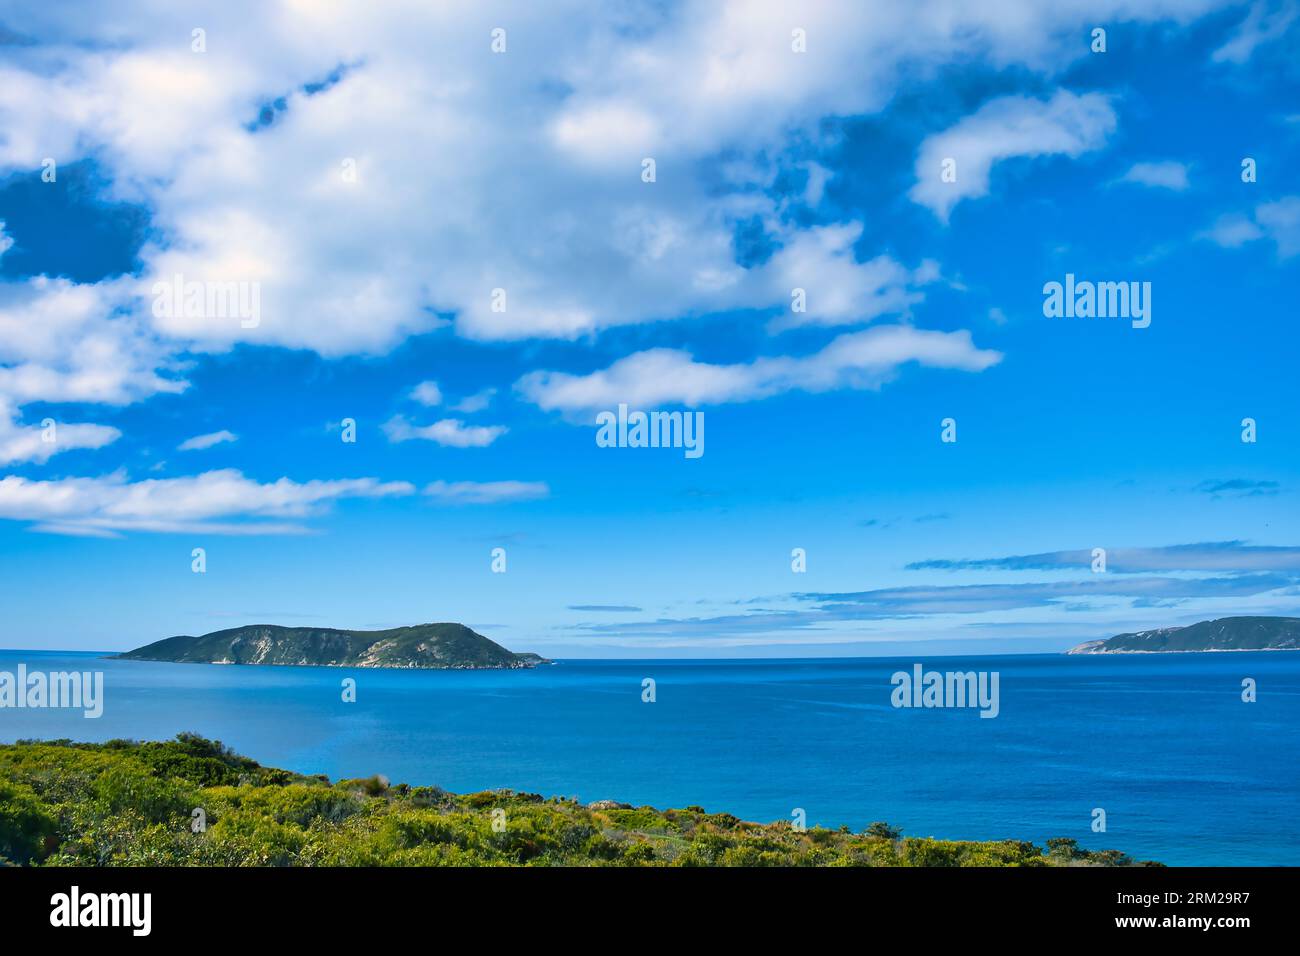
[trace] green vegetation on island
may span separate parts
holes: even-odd
[[[459,623],[430,623],[378,631],[367,631],[269,625],[250,625],[197,636],[175,636],[114,656],[121,659],[192,663],[403,668],[475,669],[526,668],[550,662],[534,653],[514,653]]]
[[[662,811],[604,800],[584,805],[575,800],[504,791],[456,795],[435,787],[391,786],[380,777],[338,781],[264,767],[214,741],[183,733],[175,741],[87,744],[57,741],[0,745],[0,864],[63,866],[405,866],[626,865],[737,866],[1141,866],[1117,850],[1082,851],[1072,839],[1049,839],[1045,848],[1017,840],[971,842],[909,837],[881,822],[860,831],[797,828],[787,821],[759,825],[697,807]]]
[[[1070,649],[1067,654],[1131,653],[1205,651],[1300,650],[1300,618],[1253,616],[1239,616],[1207,621],[1180,627],[1170,627],[1118,635],[1109,639],[1085,642]]]

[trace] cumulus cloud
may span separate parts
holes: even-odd
[[[183,381],[159,373],[175,366],[167,351],[128,306],[134,295],[130,281],[114,280],[97,284],[84,284],[41,276],[18,282],[0,283],[0,394],[18,406],[32,401],[97,403],[123,405],[157,393],[178,393],[187,386]]]
[[[131,481],[123,472],[101,477],[79,477],[54,480],[31,480],[16,476],[0,477],[0,519],[31,522],[36,530],[68,534],[115,536],[125,531],[202,532],[217,534],[270,534],[306,531],[299,519],[318,515],[339,499],[403,496],[414,493],[414,487],[406,482],[382,482],[373,478],[296,482],[286,478],[264,484],[246,477],[239,470],[223,469],[188,477]]]
[[[887,254],[858,263],[852,249],[862,233],[861,223],[851,223],[812,228],[793,237],[787,245],[774,253],[762,271],[766,287],[755,291],[748,304],[763,306],[789,298],[793,289],[804,290],[801,311],[793,311],[792,302],[770,326],[775,331],[805,325],[833,326],[868,321],[885,314],[905,314],[911,305],[923,299],[919,288],[938,279],[937,264],[927,261],[911,271]]]
[[[701,158],[780,156],[794,143],[818,144],[824,118],[874,113],[888,103],[901,78],[972,61],[1055,72],[1086,53],[1078,30],[1100,19],[1189,22],[1222,0],[1103,0],[1089,8],[1024,0],[997,4],[813,3],[800,8],[796,23],[779,0],[691,0],[667,7],[598,5],[572,0],[510,8],[508,54],[494,56],[487,41],[502,12],[480,2],[376,5],[283,3],[254,19],[230,3],[177,9],[139,0],[104,10],[85,4],[12,10],[7,25],[44,42],[14,50],[0,70],[0,169],[35,169],[47,154],[67,162],[93,154],[104,169],[111,197],[144,203],[152,212],[155,240],[142,249],[140,311],[153,332],[173,347],[220,350],[241,342],[313,349],[325,355],[378,354],[453,317],[461,334],[477,338],[577,337],[603,328],[753,304],[779,309],[789,300],[781,263],[739,267],[731,241],[737,221],[758,215],[774,223],[776,244],[802,263],[869,288],[886,280],[879,308],[906,308],[905,282],[877,258],[859,265],[778,216],[776,205],[748,181],[720,191],[688,167]],[[150,284],[180,274],[193,281],[259,283],[262,319],[254,329],[226,316],[156,316],[146,306]],[[1011,132],[1023,154],[1089,149],[1109,115],[1088,96],[1054,100]],[[984,144],[960,181],[972,182],[1002,153]],[[209,34],[208,54],[190,53],[189,32],[201,20]],[[641,160],[659,161],[657,182],[640,182]],[[806,30],[808,53],[791,51],[791,29]],[[278,103],[269,125],[256,120],[269,101]],[[813,175],[808,201],[818,200],[822,177]],[[505,310],[493,309],[497,288],[508,294]],[[826,306],[834,321],[849,312]],[[923,196],[940,210],[949,200]]]
[[[1115,129],[1118,121],[1108,98],[1099,93],[1076,94],[1060,89],[1047,101],[1015,95],[994,99],[950,128],[927,138],[922,144],[915,163],[916,183],[908,194],[915,201],[931,209],[939,219],[946,222],[953,207],[963,199],[985,196],[990,192],[990,173],[995,163],[1014,158],[1062,155],[1073,158],[1103,146]],[[955,162],[953,181],[944,181],[943,173],[948,159]]]
[[[442,393],[438,385],[435,381],[428,380],[420,383],[411,390],[411,398],[417,402],[427,407],[439,405],[442,401]]]
[[[802,357],[764,357],[751,362],[727,365],[698,362],[686,351],[660,348],[634,353],[601,370],[583,376],[542,370],[525,376],[515,386],[524,397],[546,410],[577,411],[614,407],[621,402],[644,408],[668,404],[697,405],[749,401],[792,390],[822,392],[839,388],[876,389],[896,375],[900,367],[912,361],[928,367],[980,372],[1001,361],[1001,352],[976,348],[968,331],[941,333],[896,324],[840,335],[818,352]]]
[[[121,432],[114,427],[84,423],[61,423],[52,418],[44,419],[37,425],[21,425],[15,412],[0,395],[0,466],[23,462],[44,463],[57,453],[77,449],[97,449],[112,443],[121,437]]]
[[[447,504],[489,504],[540,499],[549,496],[549,486],[543,482],[504,481],[488,482],[449,482],[438,480],[425,487],[424,494]]]
[[[435,4],[273,3],[254,19],[238,4],[172,5],[126,0],[118,4],[19,5],[6,11],[5,29],[40,41],[7,47],[0,74],[0,176],[94,158],[108,201],[138,203],[150,216],[136,274],[87,283],[43,275],[0,283],[0,461],[44,461],[57,450],[100,447],[118,438],[116,429],[90,423],[60,425],[58,444],[38,443],[20,413],[33,402],[124,404],[184,390],[192,356],[245,344],[310,349],[326,357],[385,354],[410,337],[444,327],[476,340],[575,339],[612,327],[750,308],[777,316],[769,328],[849,326],[908,314],[940,274],[937,263],[902,261],[864,243],[862,223],[810,224],[773,196],[775,172],[807,173],[803,203],[820,205],[828,171],[819,164],[828,119],[876,113],[888,104],[900,84],[961,64],[1056,75],[1086,53],[1080,30],[1097,22],[1189,22],[1228,0],[1099,0],[1086,6],[1015,0],[994,4],[859,2],[802,5],[796,21],[780,0],[688,0],[672,5],[603,5],[577,0],[499,8],[467,0]],[[674,350],[643,350],[587,377],[541,371],[520,381],[520,390],[544,407],[566,408],[621,399],[697,403],[748,400],[791,389],[876,388],[906,363],[978,371],[1001,355],[974,347],[968,333],[899,328],[840,338],[812,355],[715,366]],[[918,183],[913,196],[944,218],[957,198],[984,194],[992,164],[1012,156],[1078,155],[1107,139],[1114,115],[1099,95],[1060,93],[1047,102],[1003,97],[922,145],[917,164],[952,147],[961,162],[956,194]],[[157,284],[183,281],[256,290],[260,322],[214,308],[193,316],[158,308]],[[398,416],[384,428],[391,441],[429,440],[453,447],[488,446],[506,431],[450,418],[421,426]],[[738,262],[735,233],[750,221],[760,222],[773,253],[755,264]],[[1259,212],[1251,227],[1275,236],[1281,255],[1295,247],[1282,207]],[[188,38],[196,23],[208,30],[208,53],[192,54]],[[464,399],[453,411],[468,415],[487,406],[491,391]],[[509,53],[491,53],[490,30],[507,25]],[[792,288],[806,289],[807,311],[790,311]],[[793,27],[806,30],[808,53],[791,50]],[[646,157],[658,161],[655,183],[639,178]],[[0,230],[0,254],[14,240]]]
[[[593,165],[621,165],[648,155],[702,154],[739,142],[749,145],[778,140],[792,130],[813,136],[821,117],[875,112],[889,101],[906,70],[923,71],[945,63],[983,61],[999,66],[1017,65],[1052,73],[1088,53],[1077,31],[1107,18],[1130,21],[1191,20],[1223,4],[1214,0],[1107,0],[1087,5],[1011,0],[994,4],[964,4],[933,0],[901,5],[882,0],[801,4],[796,17],[782,0],[699,1],[683,3],[657,19],[642,9],[636,19],[649,22],[629,48],[606,45],[582,73],[553,128],[559,144]],[[793,27],[805,31],[808,54],[791,54]]]
[[[1279,200],[1258,205],[1255,211],[1255,220],[1268,238],[1276,244],[1278,257],[1288,258],[1300,252],[1300,196],[1290,196]]]
[[[1120,182],[1178,191],[1184,191],[1190,186],[1187,165],[1173,160],[1161,162],[1140,162],[1135,164],[1120,178]]]
[[[385,352],[409,335],[432,330],[454,313],[461,333],[476,338],[572,337],[610,326],[734,306],[772,283],[737,266],[730,239],[737,214],[695,177],[663,176],[650,194],[631,196],[645,145],[668,146],[654,131],[673,128],[675,155],[685,158],[717,150],[729,139],[745,151],[781,145],[785,123],[766,121],[762,134],[729,118],[724,131],[713,121],[743,99],[749,113],[791,117],[823,113],[822,97],[846,86],[822,67],[817,82],[750,89],[713,77],[708,111],[683,131],[678,102],[654,94],[649,120],[628,105],[642,90],[608,88],[609,70],[634,55],[672,57],[683,68],[702,52],[701,41],[744,23],[740,54],[769,56],[747,10],[715,11],[704,4],[675,14],[638,38],[624,30],[623,14],[573,4],[573,10],[512,10],[509,59],[494,60],[485,38],[499,15],[472,3],[432,8],[296,7],[291,16],[249,22],[222,9],[209,10],[208,35],[223,38],[220,55],[196,56],[175,39],[181,19],[153,10],[119,28],[120,45],[53,70],[10,68],[0,83],[0,119],[23,130],[0,153],[0,160],[30,168],[50,149],[95,150],[118,194],[145,202],[165,229],[143,251],[142,290],[181,274],[187,281],[257,283],[262,319],[253,329],[226,315],[150,315],[160,336],[201,349],[222,349],[239,342],[311,348],[326,355]],[[632,166],[594,170],[574,160],[612,143],[635,151]],[[278,95],[285,105],[268,128],[249,123],[263,99]],[[778,8],[752,11],[777,37],[789,34]],[[313,84],[342,65],[350,66],[325,87]],[[444,47],[433,63],[427,37],[439,37]],[[508,294],[507,307],[496,310],[495,288]],[[736,63],[708,58],[737,78]],[[658,76],[627,77],[629,82],[654,84]],[[850,57],[850,43],[839,40],[839,56]],[[778,104],[762,101],[783,88]],[[818,16],[835,24],[835,9]],[[741,197],[749,216],[754,197]]]
[[[1278,257],[1284,260],[1300,253],[1300,195],[1294,195],[1258,204],[1250,217],[1239,214],[1227,214],[1219,218],[1210,228],[1199,234],[1199,238],[1206,239],[1226,248],[1236,248],[1261,239],[1271,240],[1275,244]]]
[[[487,447],[508,430],[505,426],[471,426],[458,419],[444,419],[427,426],[415,425],[402,415],[396,415],[381,426],[390,443],[397,443],[413,440],[429,440],[444,446],[464,448],[469,447]]]
[[[223,430],[196,436],[186,440],[178,446],[178,450],[186,451],[191,450],[203,450],[221,443],[234,442],[238,440],[238,436],[228,430]]]

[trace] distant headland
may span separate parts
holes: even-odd
[[[1237,616],[1202,622],[1182,627],[1170,627],[1118,635],[1108,639],[1085,642],[1070,649],[1066,654],[1146,653],[1210,651],[1300,650],[1300,618],[1253,616]]]
[[[533,653],[514,653],[460,623],[429,623],[378,631],[268,625],[251,625],[218,631],[199,636],[174,636],[113,656],[117,659],[190,663],[428,669],[522,669],[552,662]]]

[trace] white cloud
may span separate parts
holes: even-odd
[[[1223,62],[1241,65],[1249,61],[1257,48],[1282,37],[1295,21],[1300,9],[1293,0],[1283,0],[1281,4],[1273,5],[1257,0],[1226,43],[1214,51],[1211,57],[1212,62]]]
[[[1259,239],[1269,239],[1275,243],[1278,257],[1284,259],[1300,254],[1300,195],[1294,195],[1258,204],[1253,211],[1253,219],[1239,214],[1228,214],[1220,217],[1213,226],[1198,235],[1226,248],[1236,248]]]
[[[430,440],[444,446],[464,448],[469,447],[487,447],[508,430],[505,426],[470,426],[458,419],[444,419],[427,426],[417,426],[403,416],[396,415],[381,426],[389,441],[395,443],[417,439]]]
[[[0,283],[0,462],[43,462],[59,450],[101,447],[119,438],[117,429],[89,423],[59,424],[54,445],[20,422],[23,407],[32,402],[126,404],[183,390],[191,355],[246,344],[312,349],[326,357],[381,354],[454,318],[456,333],[473,339],[578,338],[607,328],[739,308],[771,311],[775,330],[798,324],[840,327],[908,313],[940,269],[863,248],[861,223],[805,227],[770,190],[776,172],[806,171],[805,204],[820,204],[828,173],[820,164],[826,118],[876,113],[890,101],[902,77],[922,80],[955,63],[1056,73],[1087,53],[1079,31],[1095,22],[1193,20],[1221,0],[1097,0],[1091,4],[896,2],[810,3],[797,11],[809,52],[790,51],[791,9],[779,0],[686,0],[677,6],[597,5],[578,0],[510,7],[508,54],[491,54],[488,32],[503,21],[500,11],[478,2],[376,5],[285,0],[255,17],[227,2],[184,6],[125,0],[112,6],[21,5],[6,11],[6,28],[42,42],[7,48],[0,74],[0,176],[93,157],[107,181],[104,198],[138,203],[151,213],[139,274],[87,284],[45,276]],[[521,380],[520,388],[543,407],[566,408],[621,399],[697,403],[746,400],[790,389],[875,388],[907,362],[977,371],[1001,357],[973,346],[969,335],[897,327],[841,337],[814,355],[715,366],[671,350],[639,352],[587,377],[540,372]],[[240,497],[371,494],[375,486],[341,483],[260,485],[235,473],[213,473],[169,484],[93,478],[6,486],[7,506],[64,533],[111,533],[123,529],[294,530],[270,512],[248,521]],[[961,196],[982,194],[991,164],[1010,155],[1076,154],[1106,137],[1114,117],[1097,95],[1059,94],[1050,102],[998,100],[921,148],[952,142],[974,151],[960,172]],[[187,280],[257,284],[261,322],[248,329],[237,315],[154,315],[153,285],[179,274]],[[483,447],[506,432],[449,418],[420,427],[399,416],[384,427],[391,441],[426,439],[453,447]],[[763,264],[743,269],[732,244],[737,222],[760,221],[777,251]],[[216,511],[168,506],[169,497],[226,493],[234,498]],[[1283,207],[1258,219],[1289,250]],[[945,216],[955,199],[918,188],[918,198]],[[196,22],[208,30],[209,52],[191,54],[188,39]],[[730,158],[722,181],[698,173],[721,154]],[[789,312],[793,287],[807,289],[808,312]],[[657,158],[657,182],[639,180],[644,156]],[[271,125],[255,123],[262,106],[280,97]],[[486,407],[490,392],[459,404],[464,415]],[[492,311],[495,288],[509,295],[505,312]]]
[[[185,389],[186,383],[158,373],[177,367],[165,348],[129,308],[133,293],[129,280],[114,280],[97,284],[81,284],[42,276],[19,282],[0,283],[0,394],[19,406],[31,401],[86,402],[123,405],[159,392],[176,393]]]
[[[1229,214],[1220,217],[1211,228],[1203,232],[1200,236],[1226,248],[1235,248],[1263,237],[1264,233],[1250,218],[1236,214]]]
[[[439,480],[427,485],[423,493],[448,504],[488,504],[539,499],[549,497],[549,486],[543,482],[502,481],[492,482],[447,482]]]
[[[805,163],[807,178],[803,197],[806,204],[811,208],[815,208],[820,205],[825,194],[826,185],[835,176],[833,171],[816,162]]]
[[[1161,162],[1140,162],[1135,164],[1121,177],[1120,182],[1137,184],[1157,188],[1161,188],[1177,191],[1185,191],[1189,186],[1188,169],[1185,164],[1174,161],[1165,161]]]
[[[633,40],[595,46],[568,75],[574,91],[563,104],[559,126],[570,135],[561,145],[583,161],[621,167],[644,156],[700,156],[728,146],[778,142],[792,132],[815,138],[822,117],[876,112],[891,99],[904,73],[929,77],[938,65],[979,61],[999,67],[1018,65],[1049,73],[1089,54],[1078,31],[1102,21],[1190,20],[1221,4],[1212,0],[1107,0],[1043,4],[1032,0],[1006,0],[996,3],[956,3],[945,0],[899,4],[886,0],[802,3],[795,12],[784,0],[699,0],[680,4],[657,22],[645,7],[637,11],[638,31],[623,30]],[[792,53],[791,32],[797,26],[807,33],[807,54]]]
[[[157,392],[182,392],[187,383],[158,374],[177,366],[138,319],[121,310],[129,284],[121,279],[91,285],[40,276],[23,281],[0,283],[0,466],[20,462],[45,463],[52,455],[68,450],[101,448],[117,440],[122,433],[113,427],[89,423],[62,423],[54,415],[55,427],[19,424],[22,405],[37,401],[59,403],[78,402],[124,405]],[[0,246],[9,238],[0,233]]]
[[[93,154],[110,180],[109,195],[147,204],[157,240],[142,249],[142,286],[133,311],[168,349],[222,350],[241,342],[313,349],[327,356],[385,353],[408,336],[436,328],[452,313],[460,334],[481,339],[581,336],[603,328],[745,306],[783,308],[789,299],[772,269],[738,267],[730,238],[738,217],[775,217],[775,204],[749,181],[718,191],[691,164],[724,152],[742,166],[805,144],[788,162],[810,170],[807,202],[818,202],[824,180],[814,164],[824,118],[874,113],[888,103],[903,76],[925,78],[946,65],[979,63],[1054,73],[1087,53],[1078,31],[1098,21],[1189,21],[1227,0],[1102,0],[1086,5],[1025,0],[988,4],[863,2],[807,4],[795,16],[778,0],[688,0],[672,7],[599,5],[573,0],[510,7],[508,53],[492,55],[487,38],[502,12],[480,2],[382,5],[289,1],[254,18],[229,3],[175,8],[142,0],[103,10],[48,5],[8,12],[8,28],[44,39],[39,48],[14,48],[0,71],[0,169],[36,169],[46,155],[65,163]],[[192,280],[259,282],[262,318],[256,329],[226,317],[153,317],[147,307],[151,283],[180,273]],[[777,239],[786,249],[804,249],[806,230],[787,222]],[[190,53],[188,33],[201,20],[209,34],[207,54]],[[1030,142],[1021,150],[1085,148],[1087,129],[1063,144]],[[657,183],[640,182],[640,160],[649,154],[660,163]],[[270,126],[254,122],[265,102],[283,97]],[[808,53],[791,52],[793,20],[808,35]],[[491,311],[492,289],[508,290],[507,311]],[[852,263],[832,255],[818,267],[851,272]],[[348,159],[356,161],[354,183],[341,175]],[[337,82],[305,91],[345,66]]]
[[[453,406],[453,410],[466,414],[472,414],[486,409],[495,395],[497,390],[493,388],[489,388],[466,397]]]
[[[582,158],[600,163],[639,161],[654,154],[663,143],[663,131],[655,119],[642,110],[622,104],[597,104],[561,114],[551,127],[551,136],[557,146]]]
[[[0,219],[0,256],[3,256],[5,252],[13,246],[13,241],[12,237],[8,236],[5,231],[5,221]]]
[[[1014,95],[996,98],[948,129],[927,138],[920,147],[915,166],[917,181],[908,194],[913,200],[931,209],[939,219],[946,222],[953,207],[963,199],[986,196],[990,190],[990,172],[995,163],[1013,158],[1061,155],[1073,158],[1103,146],[1116,127],[1116,116],[1107,97],[1097,93],[1076,94],[1060,89],[1047,101]],[[955,159],[955,181],[944,182],[945,161]]]
[[[427,407],[436,406],[442,402],[442,392],[435,381],[429,380],[420,383],[411,390],[411,398]]]
[[[1279,257],[1288,258],[1300,252],[1300,196],[1289,196],[1278,200],[1261,204],[1256,207],[1255,214],[1256,221],[1270,239],[1276,243]]]
[[[44,463],[55,454],[74,449],[98,449],[115,441],[122,435],[119,430],[109,426],[81,423],[61,423],[53,419],[43,419],[40,425],[20,425],[15,412],[0,396],[0,465],[8,465],[20,462]]]
[[[785,300],[786,309],[769,326],[774,331],[805,325],[834,326],[868,321],[885,314],[904,314],[924,296],[917,289],[938,276],[928,264],[911,271],[886,254],[859,264],[852,251],[863,230],[859,223],[815,227],[793,236],[787,245],[773,254],[761,273],[765,282],[749,300],[755,307]],[[793,289],[804,289],[806,312],[793,312],[790,299]]]
[[[196,436],[186,440],[178,446],[178,450],[203,450],[221,443],[238,441],[238,436],[228,430],[224,430]]]
[[[755,400],[796,389],[817,393],[839,388],[876,389],[894,377],[902,365],[913,362],[930,367],[979,372],[998,363],[1001,353],[975,348],[968,331],[940,333],[896,324],[840,335],[820,351],[804,357],[760,358],[750,363],[723,365],[698,362],[685,350],[653,349],[627,356],[607,368],[584,376],[547,371],[530,372],[516,384],[520,393],[543,409],[572,412],[612,408],[623,402],[642,409],[674,403],[691,406]]]
[[[0,519],[34,522],[37,530],[68,534],[115,535],[122,531],[201,532],[220,534],[292,533],[305,530],[298,520],[321,513],[342,498],[375,498],[413,494],[415,489],[408,482],[381,482],[374,478],[297,482],[285,478],[262,484],[231,468],[178,478],[131,481],[122,473],[96,478],[81,477],[42,481],[13,476],[0,477]]]

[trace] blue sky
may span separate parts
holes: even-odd
[[[1048,651],[1124,631],[1243,613],[1295,614],[1300,603],[1295,307],[1300,253],[1300,7],[1295,3],[1112,3],[1069,5],[659,3],[351,8],[134,5],[109,17],[95,5],[0,6],[0,646],[111,649],[253,622],[359,628],[460,620],[514,649],[571,657],[773,656]],[[706,450],[597,447],[595,414],[618,407],[703,412]],[[1151,283],[1151,320],[1044,317],[1044,285],[1067,275],[1098,282]],[[226,309],[160,316],[156,283],[184,279],[258,289],[257,325]],[[506,549],[506,573],[492,572],[492,549]],[[191,571],[193,548],[206,550],[206,573]],[[956,420],[957,441],[940,441],[943,419]],[[1106,548],[1106,572],[1091,570],[1093,548]],[[1242,419],[1256,420],[1257,441],[1242,442]]]

